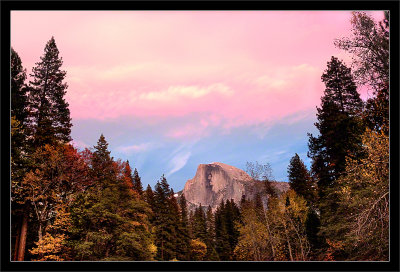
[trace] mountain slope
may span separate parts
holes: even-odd
[[[187,181],[182,192],[188,202],[189,209],[192,209],[196,206],[211,206],[214,211],[222,200],[233,199],[238,204],[239,204],[243,194],[249,199],[253,199],[257,192],[260,192],[265,201],[267,196],[265,195],[263,183],[252,179],[247,173],[240,169],[220,162],[215,162],[210,164],[200,164],[197,169],[195,176]],[[275,182],[272,184],[279,192],[288,189],[288,184],[285,182]]]

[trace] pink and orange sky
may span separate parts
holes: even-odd
[[[315,133],[313,124],[324,86],[320,78],[331,56],[336,56],[351,65],[351,56],[333,46],[334,39],[351,35],[351,11],[11,11],[11,45],[17,51],[29,73],[42,54],[46,42],[54,36],[64,62],[63,68],[67,71],[66,81],[69,86],[66,97],[69,103],[73,122],[72,136],[77,147],[93,146],[103,132],[115,157],[130,161],[148,183],[153,184],[164,172],[176,191],[182,189],[184,182],[193,176],[199,163],[221,161],[242,168],[246,161],[270,162],[277,179],[286,180],[286,167],[295,152],[303,155],[302,159],[307,161],[307,131]],[[377,20],[383,19],[383,11],[369,12]],[[369,95],[365,91],[361,91],[363,99]]]

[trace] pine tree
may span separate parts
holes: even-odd
[[[154,193],[149,183],[148,185],[145,192],[145,199],[144,199],[147,204],[148,204],[151,209],[151,211],[148,216],[149,216],[150,223],[153,224],[154,222],[154,214],[155,204]]]
[[[348,155],[354,157],[359,157],[361,152],[360,142],[361,143],[360,135],[363,130],[360,115],[362,108],[362,102],[356,90],[356,86],[352,80],[351,71],[340,61],[333,56],[327,68],[322,77],[326,87],[321,104],[321,108],[317,108],[317,114],[318,122],[314,124],[319,129],[320,136],[316,137],[310,134],[309,145],[309,155],[313,160],[312,169],[313,173],[317,175],[319,186],[329,186],[333,180],[337,179],[345,169],[345,157]]]
[[[63,63],[53,36],[47,43],[44,50],[44,54],[41,59],[32,70],[33,81],[30,81],[29,93],[30,127],[30,132],[33,148],[39,147],[48,144],[53,145],[61,142],[66,143],[72,140],[70,135],[72,126],[68,104],[64,98],[68,86],[63,81],[66,75],[66,71],[60,70]]]
[[[236,227],[236,223],[240,221],[240,211],[239,209],[233,200],[227,200],[225,204],[223,200],[215,212],[215,222],[216,244],[216,250],[219,256],[219,259],[225,261],[229,260],[233,260],[234,256],[233,252],[235,248],[238,241],[239,233]]]
[[[27,89],[25,84],[26,76],[26,69],[23,68],[21,59],[16,51],[11,47],[11,115],[15,117],[18,122],[23,123],[26,121],[27,115],[27,108],[28,104],[27,97]]]
[[[17,52],[11,47],[11,116],[15,118],[15,120],[18,124],[18,130],[15,130],[11,138],[11,155],[13,158],[14,164],[12,169],[15,175],[23,169],[24,165],[23,154],[26,150],[25,144],[26,140],[25,137],[25,133],[27,122],[28,113],[27,106],[28,108],[27,87],[25,84],[26,76],[26,70],[22,67],[22,62]],[[19,178],[22,173],[18,173]]]
[[[288,175],[290,188],[294,190],[298,194],[302,196],[310,203],[315,202],[314,191],[312,185],[312,180],[310,175],[304,163],[300,158],[297,153],[291,158],[288,168]]]
[[[189,226],[187,204],[184,194],[182,194],[179,199],[179,204],[180,210],[179,225],[178,229],[179,243],[177,246],[177,259],[185,261],[186,260],[190,260],[190,242],[191,240],[189,230]]]
[[[219,260],[217,252],[215,248],[216,247],[215,242],[215,222],[214,215],[212,211],[211,206],[208,206],[206,214],[206,232],[207,234],[205,243],[207,247],[207,253],[205,259],[211,261],[217,261]]]
[[[108,149],[108,143],[105,138],[103,134],[101,134],[98,141],[96,146],[94,146],[94,151],[91,160],[93,175],[98,182],[107,182],[115,177],[115,169],[113,165],[113,157],[110,156],[111,152]]]
[[[340,176],[344,174],[347,156],[356,159],[363,157],[363,151],[361,147],[361,135],[364,128],[360,115],[363,105],[351,75],[351,70],[335,57],[332,57],[327,68],[322,76],[322,80],[326,87],[324,95],[321,99],[321,108],[317,108],[317,117],[318,121],[315,125],[319,131],[320,135],[316,137],[309,133],[309,155],[312,159],[312,172],[317,181],[318,188],[318,192],[320,200],[319,207],[321,215],[321,224],[326,226],[328,218],[333,215],[337,207],[338,198],[335,193],[330,193],[335,186],[335,182]]]
[[[176,246],[175,242],[176,238],[176,226],[175,228],[176,217],[171,206],[171,191],[168,183],[164,175],[160,179],[155,186],[154,199],[154,208],[153,210],[155,215],[154,224],[156,228],[155,235],[156,235],[157,257],[160,260],[171,260],[176,258]]]
[[[225,212],[225,204],[223,200],[222,200],[215,213],[215,221],[216,243],[216,250],[221,261],[226,261],[230,259],[230,252],[229,235],[228,235],[226,219]]]
[[[140,196],[144,195],[143,194],[143,189],[141,181],[141,179],[136,168],[134,169],[133,180],[133,189],[137,191]]]
[[[156,252],[148,216],[151,212],[148,204],[137,197],[136,193],[131,189],[132,183],[126,182],[126,176],[127,168],[125,163],[113,161],[106,141],[102,135],[93,151],[90,167],[93,175],[96,179],[93,184],[75,198],[71,209],[71,217],[74,226],[70,243],[74,250],[76,259],[94,261],[103,260],[107,261],[118,260],[136,261],[145,260],[152,260]]]
[[[132,176],[132,172],[129,164],[129,160],[127,160],[124,166],[123,176],[124,180],[124,181],[128,187],[132,190],[133,190],[134,186],[134,182]]]
[[[320,224],[321,226],[320,220],[315,208],[311,207],[309,207],[307,214],[307,216],[304,225],[305,223],[305,230],[309,244],[310,242],[311,251],[314,252],[321,247],[321,240],[318,234],[320,230]]]
[[[15,193],[21,185],[24,176],[27,170],[27,159],[24,153],[26,153],[26,138],[25,133],[27,122],[27,110],[28,102],[26,93],[28,92],[25,84],[26,76],[26,70],[22,67],[22,62],[17,52],[11,47],[11,133],[11,195],[12,215],[11,219],[12,227],[12,237],[15,237],[15,243],[13,240],[13,260],[24,260],[26,235],[29,209],[27,205],[21,205],[17,203],[18,198],[21,201],[22,196]]]
[[[240,220],[240,211],[238,207],[235,202],[231,199],[226,201],[225,210],[226,225],[228,237],[228,241],[230,246],[230,259],[233,260],[233,252],[238,242],[239,232],[236,227],[237,222]]]
[[[207,237],[206,220],[203,208],[201,204],[200,205],[200,206],[196,208],[194,213],[193,220],[193,239],[198,239],[203,242],[206,242]]]

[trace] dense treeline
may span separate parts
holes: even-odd
[[[68,86],[64,81],[66,74],[61,68],[63,62],[53,37],[46,44],[44,54],[33,69],[29,83],[25,83],[27,76],[18,53],[11,48],[11,150],[12,260],[62,261],[67,260],[135,260],[222,261],[245,260],[265,261],[300,260],[388,260],[389,250],[389,20],[387,12],[384,20],[377,25],[366,13],[354,12],[352,20],[353,36],[335,41],[336,46],[354,55],[353,68],[348,67],[340,60],[332,55],[321,78],[326,87],[317,111],[318,136],[309,134],[309,156],[312,162],[310,171],[297,153],[293,156],[288,167],[290,190],[278,193],[271,185],[271,173],[268,165],[248,163],[248,173],[255,179],[264,183],[267,200],[258,193],[252,200],[243,196],[240,204],[230,200],[222,201],[216,209],[200,206],[190,211],[184,194],[177,196],[163,175],[152,189],[150,185],[144,190],[137,168],[133,172],[129,163],[112,158],[105,138],[102,134],[94,148],[79,151],[71,145],[71,121],[68,105],[64,98]],[[373,91],[373,96],[364,102],[357,91],[357,86],[369,86]]]

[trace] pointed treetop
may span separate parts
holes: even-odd
[[[143,187],[141,181],[141,179],[136,168],[134,169],[133,180],[133,186],[134,190],[136,190],[139,194],[140,195],[144,194],[143,193]]]

